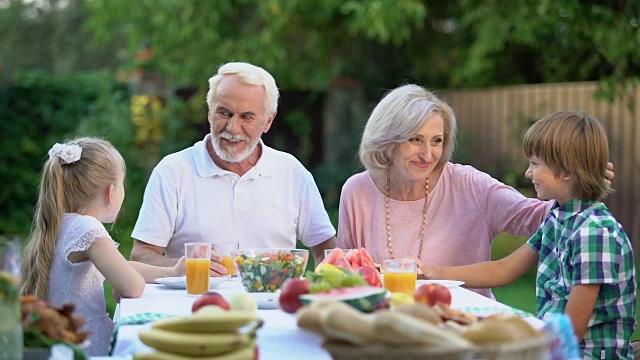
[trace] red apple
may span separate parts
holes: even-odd
[[[447,305],[451,305],[451,293],[446,287],[439,284],[426,284],[421,286],[415,291],[413,296],[416,303],[423,303],[428,305],[433,306],[438,303],[443,303]]]
[[[282,286],[280,295],[279,300],[280,306],[282,310],[288,313],[295,313],[302,305],[299,299],[299,295],[305,294],[309,292],[310,281],[306,279],[288,279]]]
[[[216,292],[208,292],[199,297],[192,305],[192,313],[197,311],[199,309],[204,306],[211,305],[215,305],[220,307],[225,310],[229,310],[231,309],[230,305],[223,296]]]

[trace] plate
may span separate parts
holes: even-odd
[[[251,292],[249,293],[256,301],[259,309],[278,309],[280,308],[279,304],[279,300],[280,292]]]
[[[417,280],[416,283],[416,287],[427,284],[439,284],[444,286],[448,288],[453,288],[458,287],[464,284],[465,283],[464,281],[450,280]]]
[[[186,275],[181,277],[169,277],[159,278],[155,279],[156,282],[173,289],[186,289]],[[215,288],[227,281],[230,278],[227,276],[223,277],[210,277],[210,289]]]

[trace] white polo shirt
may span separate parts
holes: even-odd
[[[184,255],[184,242],[240,242],[240,248],[295,248],[297,238],[308,247],[315,246],[336,234],[325,209],[318,189],[309,171],[292,155],[268,147],[260,140],[262,154],[255,166],[242,176],[222,169],[213,162],[204,145],[211,139],[209,133],[203,140],[184,150],[166,156],[153,170],[145,191],[143,203],[132,235],[135,239],[165,248],[165,254],[169,257],[178,257]]]

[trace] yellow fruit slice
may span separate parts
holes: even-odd
[[[253,314],[256,314],[258,307],[257,303],[254,297],[247,293],[239,293],[231,296],[229,300],[230,305],[232,310],[243,311],[249,312]]]
[[[326,264],[321,264],[316,267],[315,272],[317,274],[321,274],[325,272],[336,272],[342,274],[344,273],[340,268],[334,265],[325,263]]]
[[[389,304],[391,307],[395,307],[400,305],[413,304],[415,303],[414,297],[406,293],[400,292],[393,292],[389,300]]]

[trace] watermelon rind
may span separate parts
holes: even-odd
[[[312,302],[321,300],[340,301],[345,303],[363,312],[372,312],[380,302],[385,299],[387,293],[386,289],[382,288],[367,286],[357,286],[355,287],[347,287],[336,289],[326,292],[322,292],[310,294],[304,294],[299,296],[299,299],[303,305],[307,305]]]

